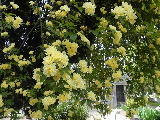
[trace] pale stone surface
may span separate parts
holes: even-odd
[[[129,118],[125,117],[125,114],[121,114],[119,113],[123,110],[121,109],[113,109],[111,113],[111,114],[106,115],[102,117],[96,110],[91,110],[89,114],[90,114],[90,117],[86,119],[89,120],[131,120]]]
[[[126,112],[121,109],[112,109],[112,110],[111,114],[109,114],[104,116],[100,115],[100,113],[96,111],[98,110],[90,110],[89,112],[89,116],[91,116],[86,119],[88,120],[131,120],[129,118],[125,117],[126,114],[124,113]],[[28,120],[30,119],[26,119],[25,117],[20,119],[18,120]],[[3,120],[10,120],[10,118],[3,118],[5,119],[0,119]],[[32,120],[34,120],[33,118]]]
[[[30,119],[26,119],[25,117],[23,118],[17,120],[28,120]],[[4,119],[0,119],[3,120],[10,120],[10,118],[2,118]]]

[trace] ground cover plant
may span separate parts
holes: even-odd
[[[138,110],[138,114],[137,115],[141,118],[139,119],[146,120],[156,120],[160,119],[160,111],[157,110],[153,108],[147,107],[139,107]]]

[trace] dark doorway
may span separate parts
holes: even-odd
[[[116,85],[116,94],[117,102],[125,102],[124,91],[124,86],[122,85]]]

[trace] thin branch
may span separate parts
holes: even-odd
[[[3,2],[1,2],[1,0],[0,1],[0,5],[1,4],[5,3],[7,0],[6,0]]]
[[[19,48],[19,51],[23,46],[25,42],[26,42],[28,37],[36,26],[40,20],[40,18],[33,27],[26,36],[23,41],[23,42]]]

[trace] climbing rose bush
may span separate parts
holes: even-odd
[[[17,1],[6,2],[0,3],[0,35],[3,40],[4,44],[2,51],[3,55],[0,65],[0,115],[2,118],[11,114],[11,119],[16,119],[19,110],[24,109],[28,113],[31,118],[40,119],[56,119],[56,115],[58,114],[58,105],[68,102],[70,102],[76,105],[84,105],[84,104],[99,110],[104,115],[111,112],[111,102],[113,99],[113,87],[116,82],[123,80],[128,84],[126,94],[129,99],[133,99],[137,103],[137,107],[141,105],[146,105],[148,101],[148,97],[146,93],[160,93],[160,84],[159,79],[160,75],[159,58],[159,51],[160,39],[159,26],[160,22],[158,18],[160,9],[156,0],[150,1],[149,4],[142,0],[136,3],[142,5],[139,9],[134,3],[122,2],[112,5],[111,9],[105,8],[103,4],[99,6],[98,1],[91,0],[90,2],[79,2],[75,0],[72,0],[64,2],[55,0],[51,0],[50,2],[46,1],[45,3],[40,5],[35,1],[29,1],[27,4],[38,19],[37,22],[29,21],[22,19],[24,17],[16,14],[16,10],[24,9],[19,6]],[[35,49],[27,44],[27,38],[30,34],[34,34],[33,30],[38,23],[40,27],[40,45]],[[30,30],[26,38],[20,37],[24,40],[20,46],[18,42],[10,41],[11,35],[10,37],[11,32],[20,29],[28,29],[31,25],[35,25]],[[127,111],[128,116],[132,117],[136,113],[133,105],[130,110]],[[24,54],[22,48],[28,46],[28,52]],[[152,16],[146,20],[144,13]],[[72,119],[72,114],[68,114],[67,119]],[[84,24],[88,19],[91,25]],[[122,76],[127,73],[128,78]],[[75,112],[70,110],[69,113]],[[12,13],[8,11],[10,9]]]

